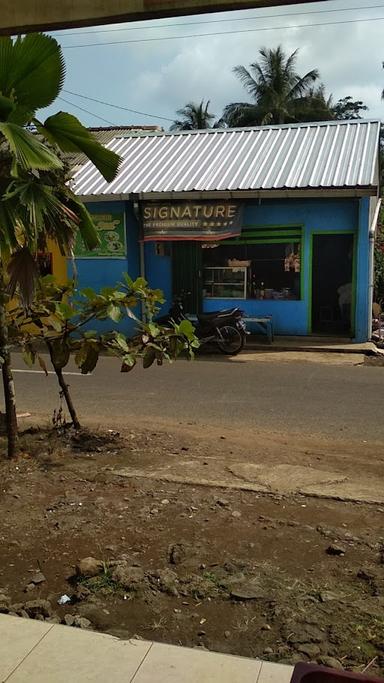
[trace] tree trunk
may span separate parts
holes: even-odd
[[[61,390],[63,396],[64,396],[73,425],[77,429],[81,429],[81,425],[78,418],[69,390],[69,386],[65,381],[63,375],[62,368],[55,364],[54,359],[53,349],[51,344],[47,339],[46,342],[49,351],[51,362],[56,374]]]
[[[0,274],[0,354],[2,361],[2,367],[1,365],[4,394],[6,425],[8,445],[8,457],[13,459],[17,454],[17,447],[18,431],[16,409],[15,391],[11,365],[11,359],[10,350],[8,342],[8,330],[6,325],[4,291],[4,283]]]
[[[81,425],[78,418],[69,390],[69,387],[65,381],[63,375],[62,369],[57,367],[53,364],[54,369],[57,376],[60,387],[63,395],[65,399],[72,422],[75,429],[80,429]]]

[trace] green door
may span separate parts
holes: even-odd
[[[172,243],[172,282],[173,296],[184,294],[184,300],[185,312],[191,314],[195,314],[202,311],[202,251],[200,243],[197,242],[181,241]]]

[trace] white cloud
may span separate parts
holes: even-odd
[[[384,73],[381,68],[380,36],[383,24],[379,22],[375,24],[351,24],[336,26],[283,30],[261,33],[252,33],[196,39],[193,45],[189,42],[180,43],[180,47],[156,73],[155,89],[148,88],[148,71],[137,75],[135,82],[136,93],[147,107],[154,102],[164,111],[172,112],[189,100],[211,99],[211,110],[219,114],[226,103],[239,100],[247,100],[248,96],[232,73],[233,66],[239,63],[247,65],[257,59],[258,50],[264,45],[276,47],[280,42],[288,54],[299,47],[298,70],[303,73],[313,68],[319,68],[322,80],[325,84],[328,92],[332,92],[335,99],[349,95],[357,99],[362,99],[369,107],[369,116],[381,116],[383,109],[380,98]],[[238,24],[231,24],[224,29],[238,28]]]
[[[380,47],[384,21],[285,29],[165,41],[105,46],[65,51],[68,67],[66,86],[69,90],[136,109],[173,118],[176,110],[190,100],[211,99],[211,111],[219,116],[224,105],[231,101],[248,100],[248,96],[232,73],[233,66],[257,60],[258,51],[262,46],[275,47],[280,43],[288,54],[299,47],[298,71],[302,73],[317,67],[328,92],[332,92],[335,99],[348,95],[364,101],[370,108],[369,117],[381,117],[383,110],[380,94],[384,84],[384,72],[381,67],[384,51]],[[303,15],[302,13],[321,9],[334,9],[350,7],[348,0],[329,0],[328,2],[264,10],[184,17],[147,24],[128,25],[124,28],[145,27],[140,30],[106,33],[89,33],[61,38],[63,45],[154,37],[161,35],[181,36],[194,33],[223,32],[266,26],[281,26],[336,21],[357,17],[384,16],[384,9],[328,14]],[[157,121],[72,97],[74,102],[117,123],[149,123]],[[82,113],[80,117],[88,123],[97,124],[97,120]],[[232,20],[221,23],[195,24],[221,18]],[[299,16],[269,18],[288,13]],[[191,26],[175,26],[175,24],[193,22]],[[163,26],[160,30],[147,28],[154,25]],[[247,21],[235,22],[240,17],[248,17]],[[355,6],[363,6],[361,0]]]

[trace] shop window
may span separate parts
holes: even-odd
[[[301,298],[301,240],[281,241],[275,240],[269,242],[260,240],[255,243],[242,241],[228,242],[212,245],[204,245],[203,252],[204,282],[204,296],[210,298],[233,298],[256,299],[297,300]]]

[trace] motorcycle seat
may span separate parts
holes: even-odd
[[[202,313],[197,315],[198,320],[201,322],[206,322],[219,317],[229,317],[233,315],[234,315],[237,310],[236,308],[231,308],[233,309],[224,309],[207,313]]]

